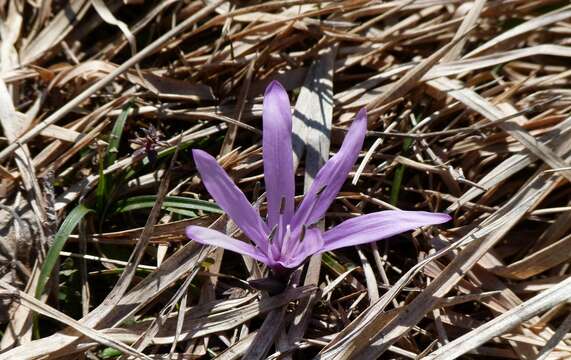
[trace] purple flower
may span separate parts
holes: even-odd
[[[208,228],[197,226],[187,226],[186,233],[189,238],[202,244],[218,246],[253,258],[265,264],[277,273],[296,268],[311,255],[344,247],[367,243],[387,238],[397,234],[423,226],[444,223],[451,219],[448,214],[417,211],[382,211],[349,219],[325,232],[314,226],[323,217],[344,183],[363,145],[367,123],[366,109],[359,111],[349,130],[339,151],[319,171],[311,187],[296,210],[294,200],[295,185],[292,150],[292,120],[288,94],[278,81],[272,81],[266,89],[263,104],[263,147],[264,177],[267,195],[267,220],[263,220],[258,213],[213,157],[201,150],[193,150],[194,160],[207,190],[218,204],[254,244],[249,244]]]

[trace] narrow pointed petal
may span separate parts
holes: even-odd
[[[312,224],[318,221],[325,213],[337,195],[346,180],[347,176],[357,159],[359,152],[362,148],[367,127],[367,116],[366,111],[363,107],[358,113],[350,128],[338,153],[328,160],[325,165],[321,168],[304,199],[295,214],[292,223],[294,229],[304,224]]]
[[[188,238],[204,245],[211,245],[220,247],[243,255],[246,255],[264,263],[268,262],[267,257],[253,246],[242,241],[230,237],[218,231],[199,226],[188,226],[186,229],[186,234]]]
[[[322,235],[322,231],[315,228],[307,230],[303,241],[292,248],[292,250],[282,256],[288,256],[279,263],[287,268],[296,268],[309,257],[314,254],[320,252],[324,245],[324,239]]]
[[[266,187],[268,204],[268,224],[271,229],[278,221],[282,197],[285,201],[283,213],[285,223],[289,223],[293,214],[294,206],[294,179],[292,145],[292,118],[289,99],[287,93],[280,83],[273,80],[266,89],[263,104],[263,145],[264,179]]]
[[[321,252],[377,241],[423,226],[439,224],[447,222],[452,219],[449,215],[442,213],[434,213],[419,211],[402,211],[388,210],[365,215],[347,220],[323,234],[325,244]]]
[[[207,190],[217,203],[246,235],[257,245],[262,249],[267,248],[266,235],[263,222],[259,215],[244,195],[212,156],[201,150],[193,150],[193,154],[194,160],[203,182]]]

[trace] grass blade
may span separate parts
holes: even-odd
[[[208,201],[183,197],[177,196],[166,196],[162,206],[163,209],[197,210],[200,210],[212,213],[222,214],[223,212],[217,204]],[[114,211],[120,213],[147,208],[152,208],[156,200],[156,196],[152,195],[144,195],[142,196],[135,196],[120,201]]]
[[[63,222],[55,236],[53,245],[50,248],[41,269],[37,287],[36,288],[35,297],[39,298],[43,292],[46,284],[59,257],[59,255],[65,244],[69,236],[79,223],[88,213],[93,212],[93,210],[88,208],[84,204],[80,204],[73,209]]]
[[[96,205],[97,213],[103,218],[105,213],[107,200],[112,189],[109,186],[110,181],[109,180],[110,175],[105,175],[104,170],[116,161],[119,150],[120,141],[121,139],[126,121],[133,106],[132,102],[128,102],[123,108],[114,125],[109,137],[109,144],[106,153],[100,157],[99,166],[99,180],[96,191]]]

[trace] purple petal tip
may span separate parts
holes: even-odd
[[[426,224],[422,226],[442,224],[452,220],[452,218],[449,214],[443,213],[437,213],[422,211],[408,211],[407,213],[411,220],[416,221],[423,222]]]
[[[185,228],[185,232],[187,237],[192,240],[193,238],[192,234],[192,230],[193,226],[191,225],[192,226],[188,226]]]
[[[271,92],[277,91],[281,91],[286,92],[285,88],[283,86],[280,82],[276,80],[272,80],[267,86],[265,92],[265,96],[266,96]]]
[[[193,158],[202,157],[206,154],[208,154],[204,151],[199,149],[192,149],[192,152]]]
[[[351,125],[359,129],[359,133],[364,134],[367,130],[367,112],[366,108],[361,108],[355,117],[353,123],[355,125]]]
[[[439,223],[445,223],[452,220],[452,217],[448,214],[442,213],[438,213],[436,214],[440,215],[441,222]]]

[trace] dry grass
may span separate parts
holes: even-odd
[[[0,285],[1,359],[110,358],[179,359],[287,359],[466,358],[571,359],[571,135],[571,7],[564,1],[538,0],[472,1],[435,0],[397,1],[161,1],[14,1],[0,2],[0,124]],[[391,208],[450,212],[455,221],[445,226],[418,230],[386,241],[315,256],[293,275],[294,286],[273,298],[248,286],[248,280],[264,278],[268,271],[250,259],[219,249],[202,247],[185,239],[183,229],[191,223],[235,232],[201,185],[189,152],[197,147],[219,155],[219,162],[254,202],[263,192],[261,153],[261,96],[268,81],[281,80],[293,99],[297,193],[306,189],[325,160],[337,150],[348,124],[361,107],[369,109],[369,133],[359,161],[321,226],[327,228],[351,216]],[[152,140],[157,155],[137,149]]]

